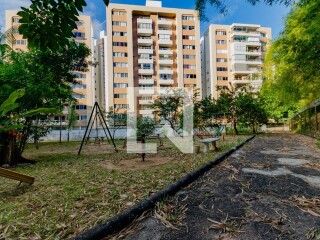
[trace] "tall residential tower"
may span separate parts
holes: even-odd
[[[202,82],[202,92],[203,96],[212,95],[216,100],[220,93],[222,88],[232,87],[237,90],[241,87],[247,87],[249,91],[256,92],[259,90],[262,84],[261,69],[265,53],[271,40],[271,28],[267,28],[254,24],[245,24],[235,23],[231,25],[218,25],[212,24],[206,32],[201,40]]]
[[[118,110],[119,116],[123,113],[128,110],[130,102],[130,110],[142,115],[152,116],[152,111],[150,107],[155,96],[171,87],[186,87],[201,88],[201,78],[200,35],[200,24],[197,11],[193,10],[166,8],[162,7],[161,1],[153,1],[147,0],[145,6],[114,4],[109,4],[107,11],[107,60],[108,68],[106,90],[107,88],[106,100],[107,106],[111,106]],[[127,93],[127,87],[136,87],[139,89],[133,100],[128,100]]]

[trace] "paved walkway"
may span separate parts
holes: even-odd
[[[170,239],[196,240],[219,239],[320,239],[320,151],[315,144],[315,140],[308,137],[295,134],[271,134],[269,135],[259,135],[255,139],[232,155],[220,165],[214,168],[187,188],[180,192],[159,209],[136,224],[129,232],[132,233],[125,238],[132,240],[141,239],[145,240]],[[169,219],[171,223],[165,221]]]

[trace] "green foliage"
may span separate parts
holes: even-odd
[[[320,97],[319,89],[320,85],[319,78],[320,80],[320,60],[319,62],[320,50],[319,46],[320,38],[319,32],[320,30],[320,14],[319,10],[320,6],[320,2],[315,0],[303,0],[294,5],[286,20],[284,30],[276,41],[274,41],[269,50],[267,55],[266,62],[264,66],[264,73],[267,78],[262,90],[262,94],[266,99],[271,100],[270,108],[276,113],[273,115],[279,115],[279,112],[289,111],[293,111],[304,106]]]
[[[12,52],[4,62],[0,63],[0,103],[8,97],[10,93],[18,89],[23,88],[25,89],[25,93],[21,100],[20,110],[25,111],[32,109],[45,108],[61,108],[63,104],[73,100],[72,95],[71,83],[75,83],[73,71],[86,71],[88,64],[85,58],[89,55],[90,51],[85,45],[81,44],[77,46],[73,43],[71,43],[69,48],[64,51],[53,52],[49,50],[44,51],[36,50],[28,52]]]
[[[19,28],[19,32],[23,34],[23,38],[28,39],[28,44],[29,48],[34,48],[44,50],[50,49],[55,51],[66,47],[69,43],[68,39],[73,37],[72,30],[77,28],[76,21],[78,21],[79,11],[83,12],[83,7],[87,5],[85,0],[76,0],[72,1],[68,0],[33,0],[29,8],[21,7],[22,10],[18,12],[18,15],[22,17],[20,20],[21,25]]]
[[[208,3],[218,9],[220,13],[225,15],[229,12],[228,11],[226,3],[226,0],[195,0],[196,8],[199,12],[199,15],[201,19],[208,21],[208,19],[205,15],[205,11]],[[245,0],[249,3],[253,5],[257,4],[262,2],[268,5],[279,4],[283,4],[287,6],[288,6],[295,1],[293,0]]]
[[[149,117],[145,117],[141,116],[137,118],[137,136],[141,136],[141,134],[145,134],[145,136],[149,136],[150,135],[154,132],[155,128],[155,120]]]

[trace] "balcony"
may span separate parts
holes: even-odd
[[[159,28],[158,33],[158,34],[171,35],[172,35],[172,30],[170,29],[165,29]]]
[[[159,79],[159,84],[162,85],[173,85],[174,84],[174,80],[172,79]]]
[[[172,75],[173,74],[173,70],[171,69],[159,69],[159,74],[171,74]]]
[[[155,110],[149,109],[142,109],[144,110],[139,110],[139,114],[144,115],[152,116],[153,118],[153,111]]]
[[[171,59],[159,59],[159,64],[164,65],[172,65],[173,64],[173,60]]]
[[[142,95],[153,95],[155,91],[154,92],[154,88],[140,88],[139,90],[139,94]]]
[[[232,62],[230,63],[235,64],[241,64],[256,65],[262,65],[262,60],[251,60],[253,59],[249,60],[251,59],[242,60],[238,60],[232,59]]]
[[[172,26],[172,21],[164,18],[159,18],[158,21],[158,25],[161,26]]]
[[[149,48],[138,48],[138,54],[153,54],[153,49]]]
[[[257,69],[251,69],[247,68],[249,69],[234,69],[231,71],[233,75],[234,74],[240,74],[238,75],[245,74],[252,74],[257,72],[259,70]]]
[[[138,61],[139,64],[153,64],[153,59],[141,58],[139,58]]]
[[[251,81],[247,79],[235,80],[237,79],[231,81],[231,82],[233,85],[242,84],[240,85],[247,84]]]
[[[173,55],[173,50],[163,50],[159,49],[158,53],[159,51],[159,54],[168,55]]]
[[[139,36],[140,35],[152,35],[153,33],[153,29],[151,28],[138,28],[137,32]]]
[[[256,37],[260,37],[260,32],[255,31],[247,32],[239,32],[235,31],[231,33],[231,38],[233,38],[235,36],[241,36]]]
[[[154,79],[150,78],[148,79],[139,79],[139,84],[143,84],[152,85],[154,84]]]
[[[153,44],[153,40],[150,38],[138,38],[138,44],[142,45],[146,45],[149,46]]]
[[[139,99],[139,104],[142,105],[152,105],[154,102],[153,98],[152,100],[147,100],[141,99],[140,101]]]
[[[169,39],[159,39],[158,42],[159,45],[169,46],[173,44],[173,41]]]
[[[152,24],[152,19],[148,18],[137,18],[137,22],[138,24],[141,23]]]
[[[153,75],[154,71],[154,69],[145,69],[141,68],[138,70],[139,74],[144,74]]]

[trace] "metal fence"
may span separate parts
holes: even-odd
[[[312,137],[319,138],[320,136],[320,99],[319,99],[314,102],[310,104],[304,109],[300,112],[294,115],[291,120],[291,130],[300,133],[305,134]]]

